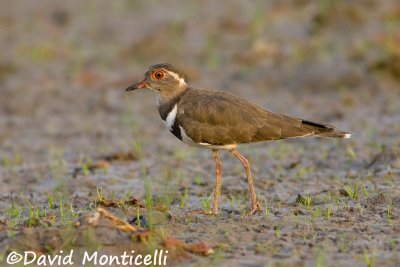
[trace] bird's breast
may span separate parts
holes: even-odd
[[[159,112],[162,119],[168,130],[175,135],[178,139],[182,140],[182,135],[179,123],[176,118],[177,117],[178,109],[178,105],[176,104],[169,108],[164,106],[159,106]]]

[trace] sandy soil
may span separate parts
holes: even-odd
[[[216,266],[400,266],[400,260],[400,31],[400,4],[396,1],[369,0],[360,2],[334,1],[287,1],[283,2],[213,1],[147,1],[142,3],[126,1],[40,1],[2,1],[0,11],[0,263],[6,267],[5,259],[11,251],[33,250],[41,254],[56,254],[60,249],[93,250],[116,255],[131,249],[150,252],[162,248],[171,250],[168,265]],[[241,146],[239,150],[251,161],[256,189],[264,210],[253,216],[246,216],[250,201],[245,177],[240,163],[228,153],[221,152],[224,171],[220,205],[222,212],[217,216],[200,215],[197,211],[209,208],[212,198],[215,172],[211,151],[190,147],[181,143],[167,131],[156,110],[154,93],[150,92],[125,93],[124,88],[141,77],[149,64],[167,61],[183,68],[191,85],[230,91],[273,111],[335,125],[354,134],[351,140],[297,139]],[[102,217],[95,211],[99,205],[128,224]]]

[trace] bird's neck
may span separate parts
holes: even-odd
[[[165,120],[167,116],[169,113],[179,101],[184,94],[189,90],[189,87],[183,87],[179,89],[181,90],[176,91],[173,93],[167,93],[169,94],[163,93],[158,93],[156,96],[156,101],[158,109],[159,112],[162,119]]]

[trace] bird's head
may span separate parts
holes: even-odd
[[[132,84],[125,90],[128,91],[147,88],[156,91],[161,94],[172,94],[177,91],[179,91],[187,87],[187,85],[184,79],[184,75],[172,65],[167,63],[157,64],[150,66],[148,70],[145,74],[145,76],[143,80]]]

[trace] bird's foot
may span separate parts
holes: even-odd
[[[261,207],[259,203],[260,202],[254,202],[256,203],[252,203],[252,205],[249,215],[252,215],[258,212],[259,211],[261,211]]]
[[[206,213],[204,214],[211,215],[216,215],[220,214],[218,208],[215,209],[214,207],[212,210],[205,210]]]
[[[204,214],[209,215],[219,215],[220,214],[218,210],[217,211],[211,210],[209,210],[204,212],[206,213]]]

